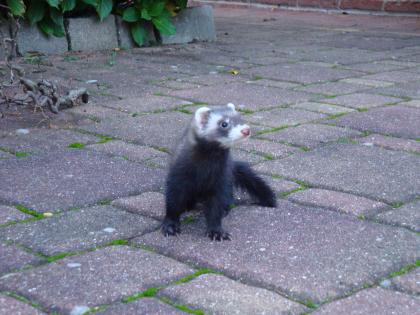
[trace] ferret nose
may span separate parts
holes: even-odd
[[[245,136],[249,136],[250,134],[250,128],[245,128],[241,130],[241,133]]]

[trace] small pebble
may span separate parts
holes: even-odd
[[[16,132],[16,134],[25,135],[25,134],[29,134],[31,132],[27,129],[17,129]]]
[[[103,231],[108,233],[112,233],[117,229],[110,227],[106,227],[108,228],[104,228]]]
[[[43,216],[46,217],[52,217],[53,215],[54,214],[50,212],[47,212],[43,213]]]
[[[87,306],[76,306],[71,310],[70,315],[81,315],[89,311],[91,309]]]
[[[388,279],[384,280],[380,283],[381,288],[382,287],[385,288],[389,288],[391,285],[391,281]]]
[[[68,262],[67,267],[72,268],[76,268],[81,267],[81,264],[79,263],[69,263]]]
[[[87,80],[86,83],[89,84],[93,84],[98,83],[98,80]]]

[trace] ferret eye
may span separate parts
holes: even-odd
[[[224,122],[221,123],[221,127],[223,128],[227,128],[229,124],[228,123],[224,121]]]

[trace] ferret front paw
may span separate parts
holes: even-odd
[[[215,230],[208,230],[207,232],[207,236],[213,241],[231,240],[231,235],[227,232],[226,232],[222,229],[219,229]]]
[[[170,236],[176,236],[176,235],[181,233],[180,225],[179,222],[175,222],[170,220],[165,220],[162,224],[162,225],[161,229],[163,234],[165,237]]]

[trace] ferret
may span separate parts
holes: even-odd
[[[162,224],[162,232],[165,236],[176,235],[181,232],[180,227],[180,216],[183,212],[193,209],[197,203],[203,203],[207,225],[207,235],[212,241],[231,240],[231,235],[222,228],[222,218],[227,215],[234,202],[233,192],[235,186],[246,190],[260,206],[276,207],[276,195],[266,183],[251,168],[248,163],[231,160],[230,149],[237,142],[247,139],[250,135],[250,127],[243,123],[240,115],[236,110],[234,105],[230,103],[226,106],[216,107],[202,107],[197,109],[190,124],[184,133],[183,140],[177,149],[170,165],[166,181],[166,215]]]

